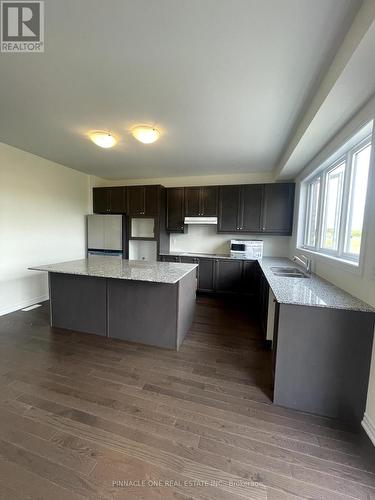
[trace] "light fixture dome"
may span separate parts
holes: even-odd
[[[117,142],[116,138],[109,132],[101,131],[97,131],[90,134],[90,138],[94,143],[100,147],[105,148],[110,148],[114,146]]]
[[[139,141],[145,144],[150,144],[155,142],[159,139],[160,135],[160,134],[159,130],[154,127],[150,126],[135,126],[131,131],[132,135]]]

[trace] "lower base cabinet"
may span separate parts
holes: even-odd
[[[259,277],[258,272],[259,266],[257,261],[244,261],[237,259],[225,259],[192,257],[173,255],[160,256],[162,261],[168,262],[194,263],[198,264],[197,276],[198,282],[198,291],[205,292],[230,293],[235,293],[252,294],[257,293],[259,286]]]
[[[201,257],[198,261],[199,266],[198,269],[198,290],[207,292],[214,291],[215,287],[215,261],[212,259],[201,259]]]
[[[243,261],[235,260],[215,259],[215,278],[214,289],[219,292],[235,292],[240,293],[243,289],[242,283],[243,275]]]
[[[273,402],[281,406],[350,422],[359,426],[365,412],[374,332],[374,318],[372,313],[328,308],[276,303],[273,347],[274,375],[274,391]]]

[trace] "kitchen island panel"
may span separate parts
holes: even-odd
[[[133,282],[111,279],[108,283],[108,337],[171,349],[176,349],[176,338],[178,285],[168,285],[156,283]]]
[[[65,329],[81,331],[98,335],[106,336],[106,324],[107,320],[106,305],[106,280],[99,278],[87,276],[78,276],[66,274],[49,273],[49,278],[51,313],[51,326]]]
[[[191,272],[179,281],[178,288],[178,300],[177,309],[178,313],[177,320],[177,350],[180,347],[193,322],[194,318],[196,302],[197,280],[196,272]]]

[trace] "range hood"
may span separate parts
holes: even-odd
[[[217,225],[217,217],[206,217],[201,216],[197,217],[185,217],[184,222],[184,224],[195,225],[199,224],[202,225]]]

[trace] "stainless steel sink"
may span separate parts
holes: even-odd
[[[301,269],[290,267],[272,267],[270,268],[274,275],[279,276],[287,277],[300,278],[309,278],[309,275],[300,270]]]

